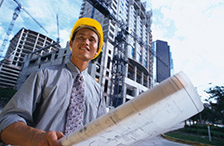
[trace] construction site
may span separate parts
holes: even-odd
[[[147,90],[153,86],[153,57],[154,53],[152,45],[152,35],[151,31],[152,15],[152,11],[146,11],[146,2],[143,3],[139,0],[109,0],[105,1],[93,0],[83,0],[82,3],[79,17],[88,17],[93,18],[99,21],[103,27],[104,39],[104,43],[102,51],[99,57],[91,62],[88,68],[89,74],[102,86],[106,103],[108,107],[116,107],[132,99]],[[22,27],[21,29],[11,40],[5,56],[1,56],[2,58],[0,66],[0,88],[8,88],[19,89],[27,77],[33,72],[50,65],[59,64],[64,63],[70,59],[71,52],[68,45],[64,48],[60,47],[60,40],[54,40],[40,33]],[[18,16],[19,12],[22,7],[18,1],[13,0],[18,6],[15,10],[13,18],[7,32],[9,34]],[[8,36],[6,36],[1,47],[1,52],[5,49],[7,41],[9,43]],[[45,30],[41,25],[37,22],[40,27]]]

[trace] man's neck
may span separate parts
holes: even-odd
[[[72,63],[75,64],[75,65],[79,70],[81,73],[83,71],[88,67],[89,61],[83,61],[71,60]]]

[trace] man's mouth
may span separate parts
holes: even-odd
[[[82,47],[79,49],[84,50],[90,51],[90,49],[85,47]]]

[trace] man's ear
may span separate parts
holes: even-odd
[[[74,41],[70,40],[69,45],[70,48],[72,48],[72,44],[73,42]]]
[[[98,54],[99,49],[99,45],[98,48],[95,54]]]

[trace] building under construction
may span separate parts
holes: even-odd
[[[109,10],[116,20],[119,20],[120,23],[106,17],[98,7],[97,3],[90,0],[83,0],[80,13],[80,17],[90,17],[95,19],[99,21],[103,27],[104,37],[104,45],[101,56],[91,66],[91,75],[96,78],[96,79],[104,89],[104,94],[107,104],[108,105],[117,106],[131,99],[145,91],[152,86],[152,67],[153,55],[152,46],[151,23],[151,11],[146,12],[146,3],[143,3],[139,0],[108,0],[100,3],[104,5],[104,9],[111,9]],[[123,29],[127,32],[122,32]]]
[[[45,47],[56,43],[55,41],[37,32],[23,28],[11,39],[10,43],[9,48],[8,48],[5,59],[1,61],[0,66],[0,87],[7,88],[15,88],[17,84],[17,81],[19,77],[22,70],[23,65],[26,54],[27,55],[33,52],[36,52],[36,55],[40,55],[42,56],[49,53],[60,49],[60,45],[56,45],[46,48],[48,49],[42,49]]]

